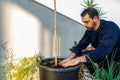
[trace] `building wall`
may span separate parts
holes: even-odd
[[[1,44],[6,43],[5,45],[7,45],[7,48],[12,48],[13,50],[14,55],[18,57],[15,58],[34,55],[36,53],[40,53],[45,57],[53,57],[53,42],[54,24],[54,14],[53,10],[41,4],[31,0],[0,0],[0,13],[1,11],[0,18],[0,38]],[[67,57],[70,53],[69,48],[71,48],[74,43],[74,41],[79,41],[84,33],[85,29],[84,28],[80,23],[73,20],[65,16],[60,13],[57,13],[57,33],[58,39],[59,57]]]

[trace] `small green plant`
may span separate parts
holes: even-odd
[[[77,42],[75,40],[73,46],[68,50],[73,51],[73,49],[77,46]]]
[[[95,0],[83,0],[85,4],[84,5],[82,4],[80,5],[84,7],[84,9],[88,8],[89,7],[95,7],[99,4],[95,3]]]

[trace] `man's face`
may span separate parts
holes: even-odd
[[[83,18],[82,16],[82,22],[83,22],[85,27],[89,30],[95,30],[96,26],[96,22],[94,18],[93,19],[88,16],[90,15],[86,14]]]

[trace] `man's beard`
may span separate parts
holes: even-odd
[[[94,21],[91,28],[91,29],[88,30],[94,31],[96,29],[96,25],[97,25]]]

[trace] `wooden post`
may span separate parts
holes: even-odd
[[[56,0],[54,0],[54,50],[55,62],[56,67],[58,63],[57,64],[58,60],[57,62],[58,54],[57,41],[57,32],[56,19]]]

